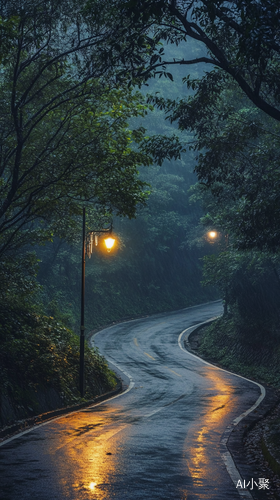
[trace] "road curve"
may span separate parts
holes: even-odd
[[[95,500],[213,500],[240,499],[239,493],[228,474],[220,453],[220,440],[226,428],[231,422],[255,403],[261,393],[255,384],[206,364],[179,348],[178,336],[185,329],[221,313],[221,302],[215,302],[170,313],[157,315],[116,325],[99,332],[94,337],[94,343],[107,358],[126,374],[122,376],[127,387],[126,393],[86,409],[51,421],[29,432],[9,440],[0,447],[0,500]]]

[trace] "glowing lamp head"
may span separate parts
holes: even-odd
[[[108,238],[104,238],[106,239],[104,240],[107,251],[110,252],[113,247],[115,243],[115,239],[111,237],[106,237]]]
[[[215,231],[210,231],[208,234],[211,239],[215,239],[217,236],[217,232]]]

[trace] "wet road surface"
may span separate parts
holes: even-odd
[[[221,303],[216,302],[171,313],[158,315],[113,326],[98,333],[94,338],[94,343],[106,357],[124,371],[130,378],[123,376],[129,389],[126,393],[92,407],[49,422],[29,432],[7,442],[0,449],[0,500],[6,500],[143,500],[214,500],[241,499],[226,469],[219,450],[221,436],[228,425],[238,416],[254,404],[260,393],[258,386],[208,365],[179,348],[178,336],[186,328],[221,313]]]

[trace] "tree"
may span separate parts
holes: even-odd
[[[158,103],[167,109],[171,119],[178,119],[180,128],[190,130],[196,135],[192,146],[197,152],[197,163],[196,167],[199,183],[192,189],[193,199],[202,201],[206,213],[200,220],[205,225],[220,231],[220,237],[216,247],[221,253],[204,259],[204,284],[217,286],[229,307],[237,330],[246,338],[259,338],[278,332],[279,316],[279,244],[280,240],[279,225],[279,153],[280,149],[279,126],[275,121],[255,107],[241,92],[237,85],[229,82],[224,77],[217,82],[207,100],[200,81],[199,90],[189,99],[171,103],[158,99]],[[218,74],[209,73],[206,77],[208,81]]]
[[[13,16],[9,18],[4,18],[0,15],[0,60],[1,64],[7,64],[9,57],[9,53],[13,48],[13,43],[16,37],[17,27],[17,17]]]
[[[234,82],[220,72],[214,71],[209,73],[201,80],[196,80],[192,82],[195,93],[186,99],[175,100],[151,97],[151,101],[164,110],[171,121],[177,121],[180,129],[194,135],[189,145],[196,153],[196,171],[200,185],[199,189],[207,214],[203,219],[204,223],[231,234],[231,238],[238,249],[255,248],[276,251],[280,243],[279,196],[280,189],[279,178],[279,157],[280,143],[278,123],[253,105]]]
[[[20,244],[40,242],[50,239],[54,233],[64,237],[74,232],[76,218],[81,212],[81,204],[88,202],[94,207],[93,212],[111,217],[112,213],[133,217],[137,204],[145,201],[145,184],[138,179],[138,166],[151,164],[153,154],[160,161],[164,154],[164,144],[156,139],[150,141],[150,154],[144,128],[140,127],[130,130],[128,126],[128,118],[145,114],[145,104],[139,93],[124,89],[117,83],[111,67],[104,58],[102,47],[111,28],[106,29],[106,18],[105,5],[97,11],[97,4],[92,2],[89,13],[87,2],[65,1],[52,0],[48,2],[36,1],[26,1],[23,8],[15,1],[0,1],[2,20],[2,40],[5,39],[3,24],[13,21],[9,58],[3,65],[0,82],[0,97],[2,113],[0,121],[0,254],[15,249]],[[172,154],[178,154],[178,141],[166,139],[165,144]]]
[[[266,252],[239,252],[230,247],[216,255],[209,256],[204,258],[204,285],[215,285],[226,298],[238,332],[247,342],[270,338],[274,334],[279,335],[279,301],[280,295],[279,276],[277,269],[279,266],[279,256],[273,256]]]
[[[176,65],[188,66],[199,63],[203,63],[221,70],[235,80],[246,95],[257,107],[276,120],[280,121],[279,96],[280,45],[279,38],[280,18],[279,14],[280,8],[278,0],[267,0],[260,2],[256,0],[237,0],[229,2],[218,0],[204,0],[199,2],[190,0],[157,0],[130,0],[119,3],[126,14],[123,19],[130,19],[129,31],[134,30],[134,43],[133,47],[137,47],[131,65],[135,76],[146,78],[163,73],[171,78],[171,74],[166,72],[166,68]],[[163,41],[177,46],[185,43],[185,56],[177,59],[175,51],[172,60],[165,59]],[[202,49],[192,57],[187,42],[191,39],[196,40]]]
[[[165,76],[173,78],[168,69],[178,65],[185,67],[201,63],[210,69],[200,80],[193,80],[186,75],[185,82],[194,95],[189,100],[167,101],[158,96],[150,101],[164,108],[170,120],[178,120],[180,129],[195,131],[200,140],[197,149],[207,147],[207,154],[201,156],[196,170],[201,182],[205,182],[217,194],[220,189],[220,198],[233,200],[232,205],[224,210],[223,221],[227,223],[227,228],[235,231],[239,248],[253,247],[277,249],[280,239],[279,226],[279,181],[278,164],[279,146],[277,123],[280,119],[279,94],[280,45],[279,40],[280,17],[279,4],[276,0],[266,0],[262,2],[255,0],[237,0],[230,2],[212,0],[208,1],[174,0],[168,1],[131,0],[118,3],[126,14],[121,22],[127,26],[130,34],[134,30],[134,45],[130,43],[131,55],[127,47],[128,58],[126,66],[134,78],[147,79],[153,76]],[[224,127],[227,113],[234,114],[228,108],[224,109],[226,89],[231,87],[236,83],[244,95],[238,94],[235,86],[236,97],[244,103],[243,96],[247,96],[253,105],[270,118],[269,123],[263,115],[258,115],[247,101],[243,110],[239,109],[239,118],[235,117],[231,125]],[[177,45],[173,57],[166,57],[166,44]],[[189,46],[190,39],[196,41],[196,47]],[[266,133],[260,122],[265,120],[267,127]],[[224,137],[218,131],[221,120]],[[222,191],[218,183],[221,176],[223,184]],[[214,108],[216,124],[211,115]],[[180,49],[180,58],[178,54],[178,45]],[[214,123],[214,132],[210,133]]]
[[[85,310],[86,324],[91,328],[107,324],[120,319],[174,309],[217,298],[213,289],[203,289],[200,284],[202,276],[200,258],[212,249],[208,243],[202,247],[190,246],[186,240],[186,233],[193,238],[193,227],[197,224],[202,213],[199,206],[194,207],[186,201],[188,197],[187,190],[196,177],[191,172],[186,158],[182,157],[181,161],[167,162],[161,167],[155,166],[148,169],[142,168],[140,172],[141,178],[149,183],[151,192],[146,205],[138,207],[135,220],[115,218],[114,227],[118,240],[116,251],[113,256],[103,252],[96,247],[91,259],[86,262],[86,301]],[[69,246],[61,240],[55,239],[53,244],[47,244],[37,249],[37,254],[41,261],[38,278],[43,287],[43,297],[48,314],[59,319],[62,315],[58,310],[63,311],[63,320],[67,319],[78,330],[79,326],[80,296],[80,263],[81,243]]]
[[[89,202],[95,207],[95,211],[110,215],[114,211],[123,215],[133,216],[136,204],[145,200],[144,183],[137,179],[137,166],[151,163],[151,157],[132,149],[131,142],[138,143],[144,136],[144,130],[128,130],[127,120],[129,116],[144,112],[144,105],[139,101],[139,96],[119,90],[101,89],[99,82],[90,82],[58,105],[43,105],[42,90],[39,102],[29,102],[26,106],[22,105],[20,121],[22,125],[18,134],[9,114],[11,93],[5,81],[0,92],[3,106],[1,147],[2,152],[0,228],[2,248],[2,253],[20,243],[44,241],[56,232],[63,236],[74,229],[76,216],[80,213],[82,203]],[[64,81],[60,87],[57,83],[46,88],[47,98],[63,94]]]

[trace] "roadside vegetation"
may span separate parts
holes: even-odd
[[[279,365],[280,347],[280,340],[279,336],[266,335],[264,339],[259,338],[258,340],[242,336],[236,327],[236,320],[230,315],[220,318],[207,327],[200,330],[197,339],[196,352],[204,358],[213,363],[221,367],[250,379],[254,380],[259,383],[268,385],[276,389],[280,390],[280,369]]]
[[[79,385],[79,338],[58,319],[45,314],[41,304],[36,298],[40,293],[40,287],[36,279],[36,255],[28,254],[21,261],[13,260],[4,263],[1,269],[0,302],[0,335],[1,349],[0,354],[1,376],[0,383],[1,405],[0,425],[7,425],[18,419],[22,419],[66,405],[72,405],[81,401],[78,389]],[[85,368],[86,390],[85,399],[92,399],[98,395],[111,390],[116,386],[116,380],[114,374],[109,370],[106,362],[96,349],[90,349],[86,344],[85,353]]]
[[[26,1],[20,10],[17,0],[1,0],[0,35],[0,246],[1,278],[0,282],[1,396],[4,403],[9,397],[13,407],[29,406],[34,412],[36,404],[27,404],[26,388],[55,387],[59,395],[56,405],[77,400],[77,334],[79,330],[82,209],[87,209],[87,230],[98,230],[113,224],[118,240],[118,252],[105,256],[96,251],[86,266],[86,331],[124,318],[177,309],[222,296],[226,315],[211,327],[201,348],[245,370],[243,345],[253,352],[251,371],[260,351],[274,345],[273,362],[276,386],[278,382],[277,356],[280,314],[280,186],[279,163],[280,142],[279,79],[279,4],[276,0],[228,2],[121,0],[110,2],[96,0]],[[87,351],[89,396],[115,385],[106,364],[96,351]],[[223,324],[236,349],[236,359],[222,349],[217,354],[211,334],[220,345]],[[270,380],[270,358],[266,354],[259,370],[260,376]],[[216,236],[211,242],[207,236],[210,229]]]

